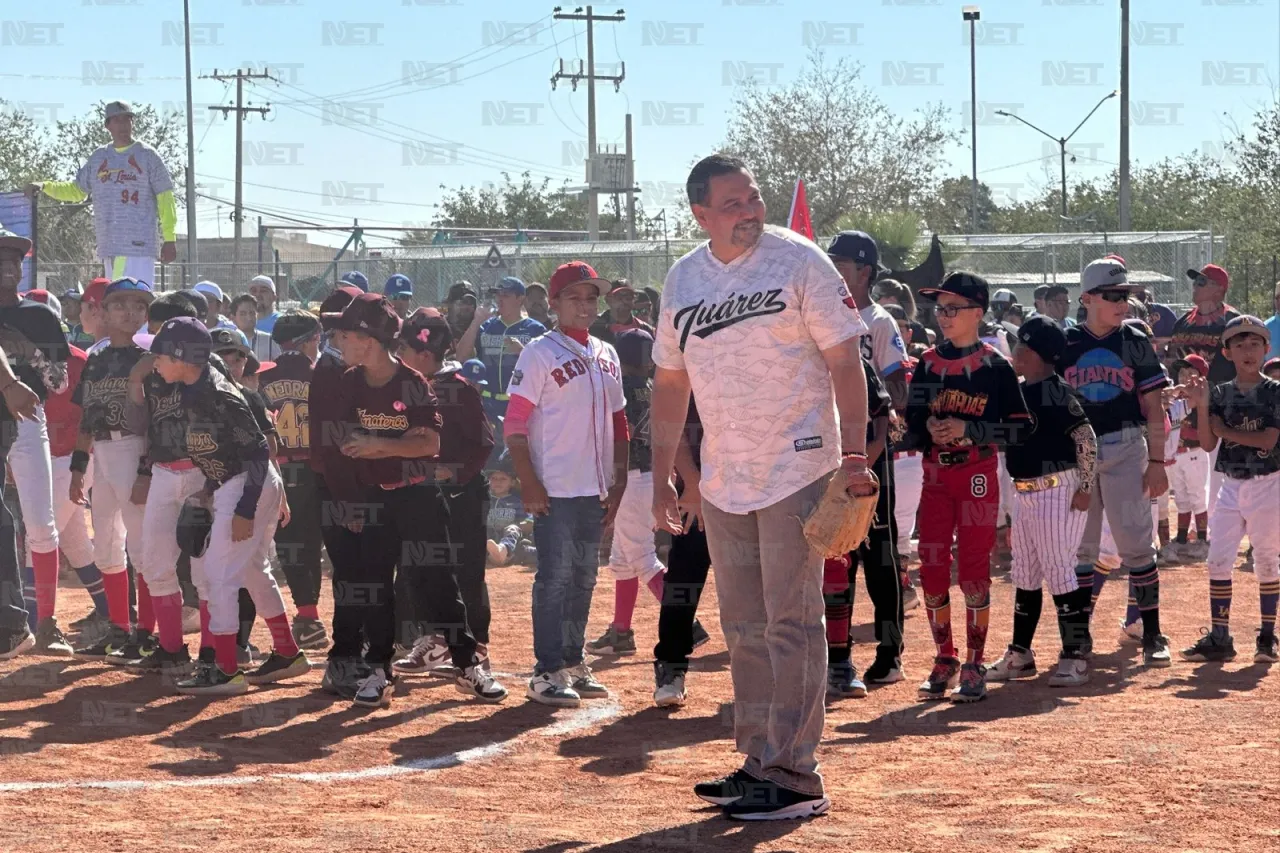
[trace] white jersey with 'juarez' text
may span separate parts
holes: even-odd
[[[560,332],[553,331],[530,341],[520,354],[508,384],[508,394],[525,398],[536,406],[529,420],[529,445],[534,469],[550,498],[604,496],[613,482],[613,413],[625,409],[620,363],[614,347],[592,336],[584,347]]]
[[[867,331],[837,271],[823,250],[794,232],[769,227],[752,250],[728,264],[716,260],[706,242],[677,261],[667,275],[652,360],[661,368],[687,371],[704,429],[701,495],[722,511],[739,514],[766,508],[839,467],[841,449],[832,381],[821,352]]]

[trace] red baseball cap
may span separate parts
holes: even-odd
[[[364,292],[354,285],[344,285],[337,288],[322,301],[319,313],[322,328],[327,331],[336,328],[334,320],[353,300]]]
[[[101,305],[106,293],[106,290],[110,283],[110,279],[103,277],[93,279],[85,289],[82,299],[82,304],[95,305]]]
[[[1227,272],[1223,267],[1213,264],[1207,264],[1199,270],[1191,269],[1186,271],[1187,277],[1193,280],[1202,277],[1212,281],[1221,286],[1225,289],[1229,287],[1229,276]]]
[[[550,299],[555,299],[566,287],[580,283],[590,283],[595,284],[598,294],[603,295],[613,283],[600,277],[592,266],[583,261],[572,261],[558,267],[550,278],[548,288],[548,295]]]
[[[1206,360],[1201,355],[1192,353],[1184,356],[1182,360],[1185,361],[1202,376],[1207,377],[1209,373],[1209,366]]]
[[[28,291],[25,295],[25,297],[48,306],[50,293],[44,289],[35,289]]]

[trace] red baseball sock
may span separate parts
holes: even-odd
[[[615,608],[612,626],[619,631],[630,631],[632,618],[638,595],[639,583],[639,578],[628,579],[615,581]]]
[[[650,590],[660,604],[663,599],[665,572],[659,572],[650,579],[647,585]]]
[[[272,636],[274,650],[281,655],[290,658],[296,655],[299,650],[292,635],[286,614],[282,613],[276,616],[267,618],[265,620]]]
[[[319,621],[318,605],[303,605],[297,607],[297,617]]]
[[[238,650],[236,632],[213,634],[213,645],[215,649],[215,660],[218,667],[224,674],[233,675],[239,670],[237,655]]]
[[[140,573],[135,573],[135,581],[137,592],[137,630],[154,634],[156,626],[156,618],[150,593],[146,581]]]
[[[207,601],[201,599],[199,603],[201,634],[201,649],[215,647],[214,640],[214,636],[210,630],[210,615]]]
[[[160,645],[168,652],[177,652],[182,645],[183,638],[182,625],[182,597],[180,592],[176,592],[169,595],[150,597],[158,627]]]
[[[55,550],[47,552],[31,552],[34,572],[38,622],[55,615],[59,565],[58,554]]]
[[[104,591],[107,597],[109,617],[111,622],[116,626],[126,631],[130,630],[128,591],[129,584],[126,570],[122,568],[115,572],[102,572],[102,578]]]

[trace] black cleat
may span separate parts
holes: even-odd
[[[138,630],[127,643],[107,656],[104,660],[111,665],[133,667],[140,666],[159,646],[157,637],[149,632]]]
[[[1218,635],[1206,629],[1202,629],[1202,636],[1194,645],[1181,651],[1180,655],[1184,660],[1196,662],[1219,662],[1233,660],[1236,655],[1233,639],[1227,635]]]
[[[272,683],[306,674],[311,670],[310,662],[301,650],[291,657],[286,657],[273,650],[264,662],[246,675],[247,683],[256,685]]]
[[[166,651],[163,647],[157,647],[152,653],[141,659],[137,665],[138,671],[150,673],[157,673],[166,678],[181,678],[192,674],[195,668],[186,644],[182,644],[177,651],[171,652]]]
[[[122,648],[129,643],[130,637],[128,632],[113,623],[105,635],[90,645],[74,650],[73,657],[78,660],[91,661],[104,661],[113,653]]]

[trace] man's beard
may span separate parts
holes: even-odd
[[[739,223],[734,227],[731,237],[731,244],[740,247],[752,247],[758,241],[762,233],[763,227],[761,222],[753,220]]]

